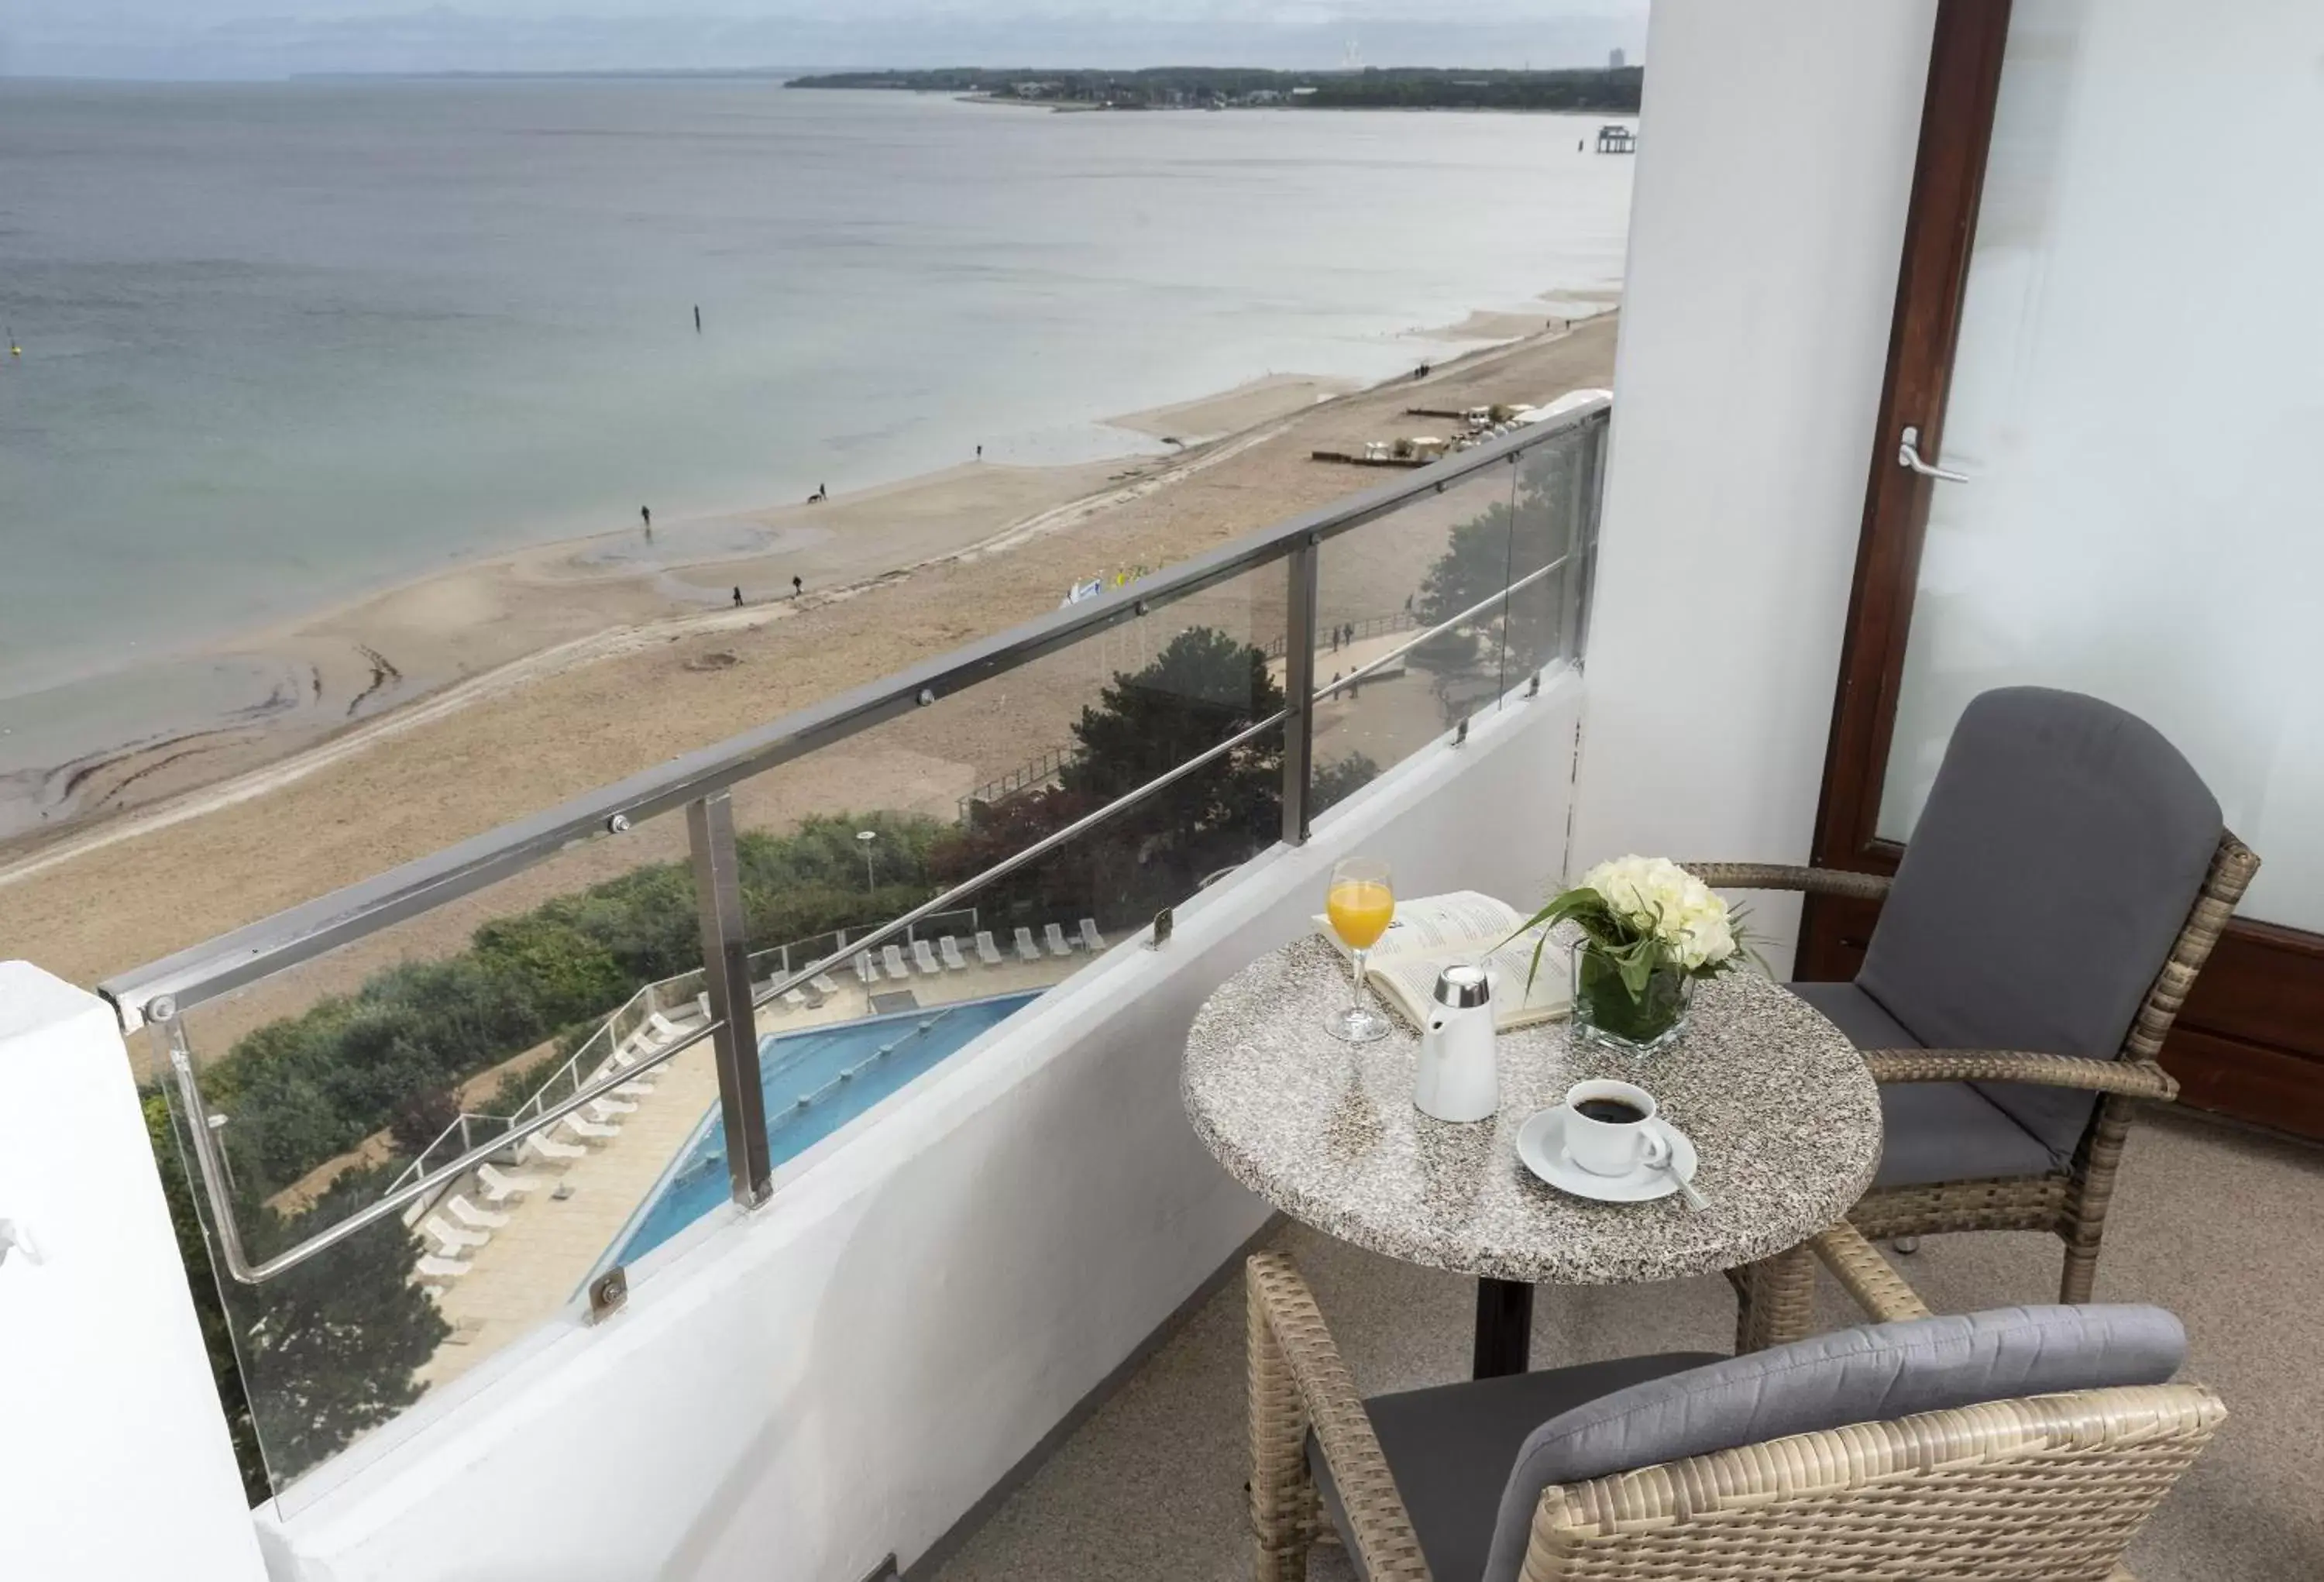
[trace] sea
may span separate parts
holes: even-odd
[[[1632,161],[1577,150],[1605,117],[1298,110],[1070,114],[889,92],[796,90],[761,79],[303,80],[263,86],[0,82],[0,789],[93,750],[190,728],[220,705],[215,654],[225,641],[464,560],[548,541],[724,513],[887,481],[969,459],[1062,463],[1152,448],[1102,420],[1285,372],[1375,379],[1460,347],[1414,337],[1480,309],[1569,312],[1621,282]]]

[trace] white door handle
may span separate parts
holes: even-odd
[[[1941,481],[1961,483],[1972,481],[1969,475],[1932,464],[1923,458],[1917,449],[1920,434],[1916,426],[1907,426],[1902,430],[1898,450],[1898,465],[1920,476]]]

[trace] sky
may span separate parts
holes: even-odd
[[[1131,67],[1167,64],[1229,64],[1296,68],[1360,64],[1547,67],[1603,64],[1615,47],[1641,61],[1647,0],[1497,0],[1475,7],[1452,0],[0,0],[0,75],[263,80],[309,72],[677,69],[970,65]]]

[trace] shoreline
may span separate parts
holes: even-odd
[[[1311,451],[1411,430],[1405,407],[1538,402],[1610,383],[1617,320],[1610,314],[1565,333],[1485,347],[1434,367],[1425,385],[1404,379],[1297,409],[1228,438],[1148,462],[1136,477],[1059,478],[1040,471],[1044,498],[1031,510],[988,498],[972,513],[921,498],[919,553],[894,556],[779,606],[661,608],[650,619],[613,622],[459,678],[449,685],[131,809],[0,851],[0,956],[28,955],[69,980],[89,984],[411,860],[1056,608],[1076,577],[1186,560],[1251,531],[1361,492],[1376,476],[1310,460]],[[949,818],[962,795],[1021,762],[1028,742],[1062,740],[1108,670],[1137,662],[1159,630],[1047,661],[950,708],[919,711],[736,787],[737,821],[749,828],[785,830],[809,816],[880,808]],[[381,966],[460,950],[481,922],[684,851],[684,829],[659,819],[615,842],[588,842],[492,887],[216,1002],[200,1014],[198,1055],[221,1053],[238,1032],[359,985]],[[1371,538],[1337,594],[1353,616],[1403,597],[1421,540]],[[1193,597],[1185,615],[1260,639],[1281,620],[1279,578],[1240,579]],[[913,486],[903,479],[883,496],[883,521]]]
[[[355,745],[395,735],[398,717],[434,702],[492,697],[525,680],[624,652],[660,636],[755,624],[804,602],[827,601],[967,553],[1060,513],[1102,509],[1120,494],[1158,486],[1218,449],[1317,406],[1382,387],[1328,376],[1271,373],[1189,400],[1094,420],[1123,436],[1122,451],[1093,461],[1038,465],[973,461],[906,475],[816,502],[742,507],[655,523],[656,531],[595,532],[484,551],[257,628],[23,695],[51,699],[128,680],[151,698],[160,683],[192,685],[204,696],[157,728],[124,730],[65,754],[0,768],[0,884],[109,840],[107,828],[150,813],[173,823],[172,803],[250,780],[269,790],[299,758],[316,753],[327,763]],[[1446,370],[1541,337],[1547,315],[1478,310],[1459,324],[1402,330],[1415,341],[1472,346],[1438,366]],[[1575,301],[1577,292],[1551,291],[1543,300]]]

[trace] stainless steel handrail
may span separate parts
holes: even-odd
[[[1242,573],[1352,530],[1531,449],[1608,422],[1611,402],[1603,396],[1546,421],[1416,470],[1404,478],[1239,540],[1116,593],[1065,609],[787,716],[781,719],[586,794],[100,983],[97,991],[113,1004],[126,1033],[498,882],[586,839],[702,799],[789,760],[949,695]]]

